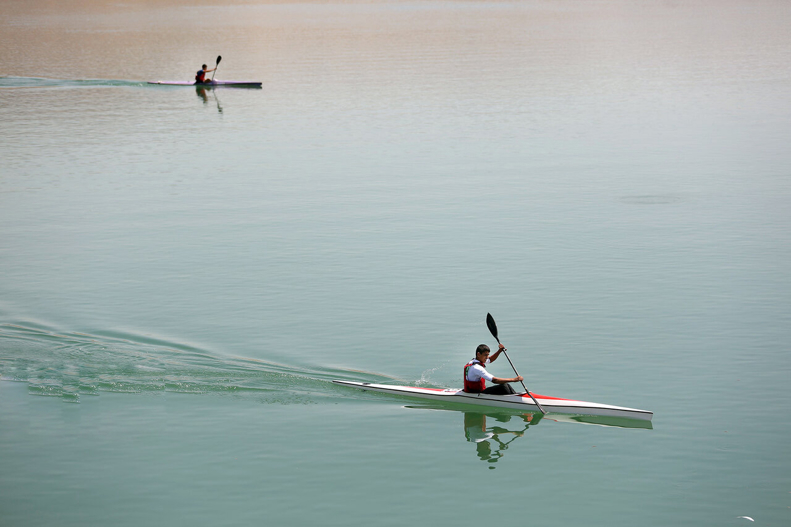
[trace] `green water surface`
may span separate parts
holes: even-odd
[[[58,4],[34,0],[4,2],[0,25],[0,475],[1,525],[530,525],[545,526],[788,525],[791,520],[791,410],[786,393],[791,371],[791,157],[790,8],[786,2],[471,1],[287,2],[164,0],[141,4],[91,0]],[[461,407],[446,408],[332,385],[332,379],[454,388],[478,343],[495,344],[483,320],[492,312],[515,365],[533,392],[654,411],[652,428],[601,426]],[[220,79],[261,81],[261,90],[152,86],[148,80],[186,80],[221,53]],[[506,361],[496,362],[492,374],[513,376]]]

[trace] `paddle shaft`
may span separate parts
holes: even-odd
[[[546,414],[546,412],[538,402],[532,394],[526,387],[523,381],[520,381],[525,391],[531,398],[542,413],[542,414]],[[513,364],[505,349],[502,350],[509,363],[517,376],[520,376]],[[499,345],[499,339],[498,342]]]
[[[487,326],[492,334],[495,338],[499,345],[502,345],[499,340],[498,335],[496,324],[491,314],[487,314]],[[520,381],[525,391],[531,398],[538,408],[542,413],[542,414],[546,414],[546,412],[543,408],[538,402],[532,394],[526,387],[523,381]],[[518,378],[519,375],[511,360],[506,351],[504,347],[502,350],[515,373]]]

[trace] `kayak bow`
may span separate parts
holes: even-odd
[[[479,393],[467,393],[460,389],[448,389],[428,388],[378,384],[333,380],[335,384],[352,387],[360,389],[430,400],[454,403],[469,404],[529,411],[538,411],[538,406],[534,403],[529,394],[501,395],[494,395]],[[649,411],[590,402],[533,394],[538,403],[549,413],[579,415],[622,417],[651,421],[653,413]]]

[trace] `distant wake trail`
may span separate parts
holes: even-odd
[[[0,89],[5,88],[81,88],[104,87],[139,87],[148,86],[147,82],[141,81],[115,80],[101,79],[72,80],[66,79],[56,79],[32,77],[0,76]]]

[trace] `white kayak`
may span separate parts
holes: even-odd
[[[262,88],[262,82],[244,81],[225,81],[215,80],[210,82],[200,83],[185,81],[149,81],[147,84],[175,86],[190,86],[211,88],[216,87],[234,87],[257,88]]]
[[[460,389],[445,389],[387,385],[336,380],[332,383],[361,389],[442,402],[468,404],[535,412],[540,411],[528,394],[502,395],[494,395],[478,393],[467,393]],[[534,393],[535,398],[548,414],[562,414],[619,417],[647,421],[651,421],[653,413],[649,411],[597,403],[539,395]]]

